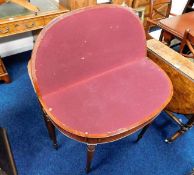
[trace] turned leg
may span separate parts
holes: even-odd
[[[6,83],[10,83],[11,81],[6,69],[2,60],[0,56],[0,80],[4,81]]]
[[[53,146],[57,151],[58,147],[57,140],[56,138],[55,127],[51,121],[50,120],[46,113],[44,113],[44,119],[48,132],[50,138],[53,142]]]
[[[179,130],[171,137],[165,140],[165,142],[170,143],[171,143],[176,140],[176,139],[182,135],[191,128],[194,124],[194,115],[192,115],[188,122],[185,124],[180,123],[183,125],[178,124],[181,126],[180,130]]]
[[[148,125],[147,123],[146,127],[145,125],[139,134],[137,139],[136,142],[138,142],[143,136],[151,124],[150,122]]]
[[[96,145],[88,144],[87,147],[87,156],[86,169],[86,173],[89,173],[91,166],[91,164],[93,157],[95,151]]]

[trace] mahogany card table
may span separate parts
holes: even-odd
[[[170,41],[175,37],[181,40],[182,40],[186,29],[190,29],[193,35],[194,33],[194,22],[193,24],[194,18],[194,12],[188,12],[190,13],[181,14],[183,15],[176,16],[169,18],[163,19],[159,21],[158,26],[162,29],[162,33],[164,41],[169,44],[170,44]]]
[[[34,87],[45,114],[47,127],[50,135],[56,147],[56,140],[54,132],[54,126],[59,129],[62,133],[71,138],[87,144],[87,160],[86,171],[89,172],[94,151],[97,144],[115,141],[131,134],[143,128],[138,138],[138,141],[145,132],[149,125],[153,120],[163,109],[169,102],[172,96],[172,84],[165,72],[150,60],[146,58],[146,41],[143,27],[140,21],[133,11],[128,8],[112,5],[101,5],[72,12],[57,18],[41,31],[34,48],[29,70]]]

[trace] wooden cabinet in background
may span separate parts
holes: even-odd
[[[70,10],[73,10],[78,9],[84,7],[95,5],[97,4],[97,0],[59,0],[60,4],[66,7]],[[120,5],[124,3],[131,7],[132,7],[133,1],[134,0],[110,0],[110,3],[115,4],[116,4]]]
[[[58,16],[63,14],[69,11],[66,7],[61,5],[54,0],[31,0],[30,2],[34,4],[36,4],[40,11],[37,13],[35,13],[26,9],[23,7],[10,2],[8,3],[4,3],[0,5],[0,38],[9,36],[13,35],[30,31],[36,31],[43,28],[46,25],[53,19]],[[10,81],[9,77],[2,60],[0,56],[0,80],[2,80],[8,83]]]
[[[115,4],[120,4],[124,3],[128,5],[130,7],[132,7],[133,3],[133,0],[112,0],[112,3]]]
[[[78,9],[84,7],[90,6],[92,5],[96,5],[97,3],[97,1],[95,0],[59,0],[59,3],[64,6],[68,8],[69,10],[73,10]]]
[[[5,129],[0,127],[0,158],[1,156],[0,163],[0,175],[16,175],[18,174],[17,171],[14,159],[11,148],[8,137],[7,133]]]
[[[124,0],[112,0],[112,2],[111,0],[112,4],[122,4]]]
[[[1,56],[0,58],[0,80],[5,81],[3,82],[9,83],[10,81],[10,79],[6,69],[1,59]]]

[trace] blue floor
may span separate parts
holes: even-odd
[[[84,170],[86,158],[86,149],[85,145],[70,139],[57,132],[57,138],[60,146],[58,151],[54,150],[48,136],[37,100],[27,73],[27,63],[30,57],[30,51],[29,52],[6,58],[4,60],[9,73],[12,79],[12,83],[8,84],[0,83],[0,126],[4,127],[7,129],[14,155],[19,175],[80,175],[85,174]],[[153,123],[142,140],[138,143],[134,143],[137,133],[127,137],[119,141],[113,143],[98,145],[92,166],[92,170],[91,175],[185,175],[189,174],[194,166],[194,129],[191,130],[172,144],[166,144],[164,141],[165,138],[175,132],[178,128],[163,112]]]

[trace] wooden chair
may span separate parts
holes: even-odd
[[[149,35],[149,32],[152,27],[156,27],[157,26],[157,22],[162,19],[167,18],[169,17],[171,9],[172,1],[173,0],[149,0],[149,15],[147,19],[145,30],[146,35],[147,39],[149,39],[153,37]],[[162,38],[162,32],[159,39],[161,40]]]
[[[146,21],[149,16],[150,10],[150,0],[133,0],[132,6],[134,9],[141,8],[141,7],[145,8],[144,15],[144,23],[143,24],[145,29],[146,23]]]
[[[194,60],[194,35],[191,34],[190,29],[187,29],[184,34],[183,40],[182,41],[180,47],[179,53],[184,56],[189,58],[193,58]],[[188,53],[186,53],[184,52],[186,47],[187,47],[187,48],[186,52]]]

